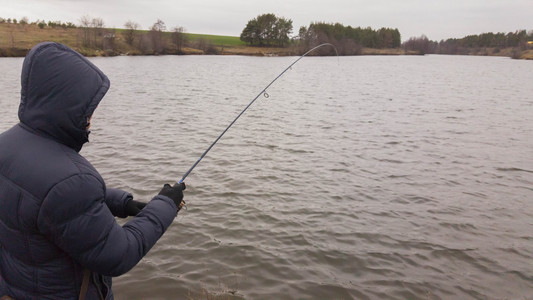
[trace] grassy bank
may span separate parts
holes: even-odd
[[[179,47],[173,41],[173,36],[171,32],[161,32],[159,44],[159,50],[154,50],[153,39],[148,31],[144,30],[135,31],[136,38],[131,45],[126,42],[124,29],[115,29],[103,28],[99,30],[98,34],[94,31],[89,32],[94,35],[88,44],[82,28],[67,28],[46,26],[42,28],[34,24],[16,24],[0,23],[0,57],[24,57],[32,47],[40,42],[49,41],[59,42],[67,45],[86,56],[140,55],[167,54],[179,54],[194,55],[209,54],[232,55],[279,56],[296,55],[300,54],[302,49],[298,49],[294,47],[281,48],[259,47],[251,47],[242,42],[239,37],[202,34],[183,33],[184,41]],[[533,59],[533,50],[518,51],[510,48],[499,49],[484,48],[472,50],[464,54],[475,55],[503,56],[526,59]],[[360,55],[406,55],[417,54],[412,52],[407,52],[400,48],[386,49],[362,48]]]
[[[79,28],[46,27],[40,28],[36,25],[24,24],[26,25],[1,23],[0,26],[0,56],[6,57],[13,56],[25,56],[28,51],[35,45],[41,42],[48,41],[59,42],[65,44],[87,56],[120,55],[138,55],[153,54],[150,48],[145,47],[144,52],[140,50],[139,44],[143,41],[147,39],[148,31],[140,30],[136,31],[136,40],[130,45],[125,41],[123,29],[102,29],[102,35],[94,39],[103,39],[104,35],[108,34],[113,37],[113,45],[104,47],[103,43],[98,42],[92,47],[84,46],[83,33]],[[245,55],[260,55],[265,51],[249,47],[237,37],[200,34],[194,34],[184,33],[185,43],[180,49],[180,54],[204,54],[206,49],[200,49],[203,47],[214,47],[217,52],[223,50],[221,54],[226,54],[239,53]],[[170,32],[163,32],[161,37],[163,53],[159,54],[177,54],[178,51],[177,46],[170,42],[172,37]]]
[[[40,28],[36,25],[8,24],[3,22],[0,26],[0,57],[18,57],[25,56],[32,47],[40,42],[51,41],[63,43],[87,56],[124,55],[149,55],[155,53],[147,46],[140,50],[139,44],[143,41],[147,44],[148,31],[136,30],[136,39],[131,46],[125,41],[123,29],[104,29],[104,34],[110,34],[114,37],[112,46],[104,50],[101,44],[91,47],[84,46],[82,32],[79,28],[46,27]],[[163,50],[160,54],[205,54],[210,51],[210,54],[243,55],[288,55],[293,53],[285,48],[273,48],[249,47],[238,37],[188,33],[184,33],[185,41],[180,49],[171,42],[173,35],[169,32],[163,32],[161,37]]]
[[[40,42],[45,41],[54,41],[70,45],[76,44],[76,38],[75,29],[57,29],[47,28],[41,29],[37,26],[31,25],[19,25],[3,23],[4,24],[0,24],[0,56],[24,56],[31,47]]]

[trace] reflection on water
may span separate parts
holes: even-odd
[[[155,299],[220,297],[224,299],[459,299],[530,298],[533,294],[533,160],[533,91],[531,62],[500,58],[445,56],[403,57],[378,57],[304,58],[269,89],[269,99],[260,98],[222,139],[186,180],[188,207],[146,257],[131,272],[114,280],[116,299],[146,298]],[[111,89],[94,115],[91,142],[81,151],[101,173],[109,185],[133,192],[137,199],[148,201],[166,182],[178,180],[207,147],[264,86],[295,59],[222,56],[183,57],[179,56],[92,58],[111,79]],[[19,96],[20,59],[0,59],[0,69],[7,79],[0,82],[0,130],[5,130],[15,123]]]

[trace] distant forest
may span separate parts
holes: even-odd
[[[259,46],[268,47],[272,46],[281,47],[294,47],[301,48],[301,52],[313,46],[323,43],[330,43],[335,45],[340,55],[356,55],[361,54],[363,47],[380,49],[385,48],[397,48],[401,47],[401,36],[398,29],[383,28],[376,30],[369,27],[365,28],[357,27],[345,26],[339,23],[332,24],[321,22],[312,23],[307,27],[301,26],[297,36],[289,37],[293,30],[292,20],[278,17],[273,14],[263,14],[249,21],[240,36],[240,39],[252,46]],[[321,55],[333,54],[332,49],[322,49]]]
[[[324,43],[331,43],[337,47],[339,55],[358,55],[362,54],[362,48],[389,49],[397,48],[401,47],[401,35],[398,29],[384,28],[375,30],[370,27],[363,28],[359,27],[354,28],[350,26],[345,26],[339,23],[332,24],[322,23],[311,23],[307,28],[302,26],[299,31],[296,41],[302,49],[306,49],[312,46]],[[323,49],[321,54],[327,54],[324,51],[332,51],[327,49]]]
[[[402,45],[406,50],[412,50],[416,51],[420,54],[467,54],[471,53],[472,49],[477,50],[477,53],[487,55],[492,54],[487,52],[489,48],[496,53],[502,49],[507,48],[514,48],[513,56],[517,56],[520,52],[532,47],[533,39],[533,29],[526,33],[526,30],[519,30],[514,32],[504,33],[483,33],[479,35],[471,35],[458,39],[449,39],[438,42],[429,40],[425,35],[417,38],[411,38]]]
[[[301,49],[300,53],[313,46],[323,43],[330,43],[336,46],[340,55],[360,55],[363,48],[388,49],[401,48],[410,53],[417,54],[469,54],[473,53],[480,54],[497,54],[501,49],[508,48],[516,49],[513,55],[517,55],[528,48],[532,48],[533,38],[533,31],[520,30],[507,33],[483,33],[479,35],[471,35],[458,39],[449,39],[438,42],[429,40],[425,35],[418,37],[413,37],[402,44],[401,35],[397,28],[383,28],[375,30],[370,27],[363,28],[359,27],[346,26],[340,23],[313,22],[307,27],[301,26],[297,36],[289,37],[293,30],[292,20],[278,17],[273,14],[263,14],[249,21],[240,36],[241,40],[253,46],[260,46],[297,47]],[[331,49],[322,49],[321,55],[333,54]],[[492,53],[488,53],[488,47]]]

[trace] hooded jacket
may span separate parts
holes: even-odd
[[[113,299],[110,276],[118,276],[125,273],[135,266],[163,234],[176,216],[176,206],[170,198],[158,195],[154,197],[138,215],[122,226],[116,223],[115,216],[126,217],[125,208],[128,201],[132,199],[131,194],[117,189],[107,189],[103,179],[91,164],[78,153],[88,138],[88,120],[110,86],[108,78],[94,65],[74,50],[58,43],[41,43],[33,48],[24,60],[21,79],[21,100],[18,114],[20,123],[0,135],[0,297],[6,295],[16,299],[77,299],[81,288],[84,270],[91,271],[87,299]]]

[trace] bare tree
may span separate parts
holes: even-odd
[[[404,42],[402,46],[403,46],[405,50],[410,51],[414,51],[421,55],[425,55],[429,50],[430,46],[430,42],[426,36],[424,35],[423,35],[419,37],[411,37],[408,41]]]
[[[133,45],[134,42],[136,38],[136,32],[140,27],[138,23],[128,20],[124,25],[124,26],[126,30],[122,32],[125,40],[129,45]]]
[[[161,32],[165,30],[166,30],[166,26],[164,22],[160,19],[156,19],[158,20],[152,25],[151,30],[153,30]]]
[[[177,52],[180,53],[182,52],[182,48],[186,40],[186,38],[185,33],[184,35],[185,29],[182,27],[174,27],[172,31],[172,41],[175,45],[177,49]]]
[[[103,45],[104,26],[104,22],[102,18],[93,18],[91,21],[91,25],[93,33],[93,38],[94,44],[98,47],[102,47]]]
[[[90,36],[91,18],[87,15],[80,17],[79,23],[80,21],[79,31],[82,41],[82,45],[88,47],[91,45],[91,34]]]
[[[92,18],[86,14],[85,16],[81,17],[79,21],[80,22],[79,31],[81,38],[83,46],[88,47],[102,47],[104,43],[103,39],[104,37],[104,22],[102,18]],[[56,22],[59,24],[61,22]]]
[[[162,33],[165,29],[166,31],[166,26],[164,22],[162,20],[158,19],[152,26],[149,33],[152,43],[152,48],[154,52],[154,54],[157,54],[162,53],[165,47],[163,38],[162,37]]]

